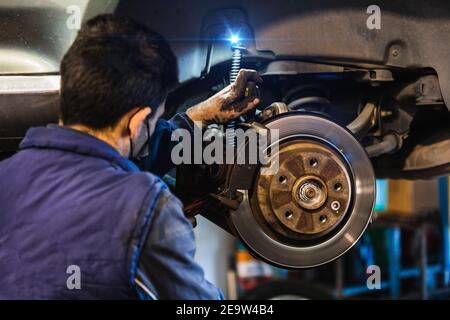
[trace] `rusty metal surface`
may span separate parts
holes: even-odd
[[[344,162],[331,148],[321,143],[302,139],[297,141],[292,141],[280,147],[280,167],[276,175],[258,175],[256,186],[257,206],[254,211],[260,212],[266,221],[278,232],[286,236],[296,239],[298,235],[287,232],[286,228],[298,234],[318,234],[330,230],[340,222],[344,216],[350,203],[351,191],[351,182]],[[332,204],[340,203],[338,209],[332,210]]]

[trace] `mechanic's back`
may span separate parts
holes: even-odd
[[[192,227],[183,214],[181,203],[170,192],[164,183],[155,175],[141,172],[127,157],[136,156],[143,147],[164,109],[164,102],[168,92],[177,82],[176,60],[169,46],[161,36],[130,20],[108,16],[100,16],[89,22],[80,33],[61,63],[61,126],[55,125],[30,129],[21,144],[21,149],[16,155],[0,163],[0,299],[53,299],[70,298],[95,299],[159,298],[215,299],[221,296],[220,292],[204,279],[203,271],[193,260],[195,245]]]

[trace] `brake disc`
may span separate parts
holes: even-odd
[[[251,190],[243,190],[244,198],[238,210],[230,213],[231,223],[241,239],[253,253],[274,265],[291,268],[305,268],[321,265],[339,257],[352,247],[362,235],[371,219],[375,196],[375,178],[372,165],[364,149],[347,129],[324,117],[308,114],[290,113],[270,120],[265,124],[267,129],[279,129],[278,153],[271,155],[272,159],[278,157],[279,169],[272,175],[256,174]]]

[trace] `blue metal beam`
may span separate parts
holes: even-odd
[[[387,251],[389,263],[389,284],[390,294],[391,298],[395,299],[399,297],[400,295],[401,279],[400,275],[401,267],[401,229],[398,227],[393,227],[386,230],[387,247]]]
[[[443,283],[447,288],[450,283],[450,240],[449,217],[450,213],[449,206],[449,177],[441,177],[439,180],[439,193],[440,209],[442,232],[442,236],[443,240],[442,245],[442,254],[443,276]]]

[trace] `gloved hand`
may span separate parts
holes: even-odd
[[[260,98],[250,97],[244,98],[246,88],[249,81],[260,83],[262,79],[255,70],[241,69],[239,72],[235,82],[226,87],[216,94],[208,99],[188,109],[186,113],[192,121],[200,121],[204,127],[212,123],[223,124],[240,116],[255,108],[260,102]]]

